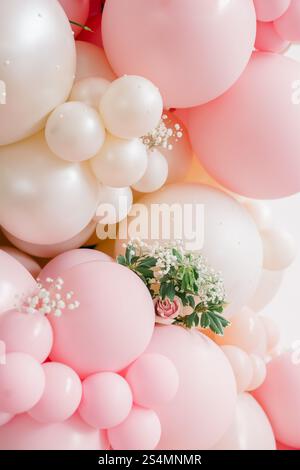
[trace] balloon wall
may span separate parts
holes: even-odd
[[[1,0],[0,5],[0,450],[261,450],[300,449],[300,324],[297,332],[292,314],[299,306],[296,265],[300,229],[290,230],[297,221],[300,187],[300,60],[295,60],[295,43],[300,41],[300,0],[151,0]],[[293,331],[293,344],[284,341],[287,331]],[[280,313],[276,315],[276,303],[281,297]]]

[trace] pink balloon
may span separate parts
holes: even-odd
[[[230,364],[220,348],[207,337],[196,331],[190,331],[178,326],[157,326],[155,330],[152,340],[147,352],[163,354],[173,362],[178,372],[179,378],[179,389],[173,400],[166,404],[154,407],[159,417],[162,427],[162,436],[158,446],[159,449],[181,449],[185,450],[194,449],[209,449],[220,439],[230,424],[233,416],[236,400],[236,386],[234,376]],[[220,391],[223,395],[220,400]]]
[[[174,0],[167,2],[152,0],[150,5],[148,0],[108,0],[105,5],[102,23],[102,31],[104,47],[109,61],[118,75],[129,74],[144,76],[157,85],[162,93],[166,107],[184,108],[199,105],[214,99],[229,89],[238,78],[246,66],[251,54],[255,37],[255,13],[253,2],[249,0],[228,0],[224,2],[213,2],[209,0],[185,0],[183,9],[182,0]]]
[[[2,426],[6,424],[13,419],[14,415],[13,415],[9,413],[4,412],[0,412],[0,426]]]
[[[112,372],[104,372],[92,375],[85,379],[83,383],[83,396],[79,411],[81,418],[88,424],[93,427],[100,429],[108,429],[116,426],[123,422],[127,417],[132,407],[132,393],[128,384],[124,378],[119,375]]]
[[[37,361],[41,363],[45,361],[49,355],[53,342],[53,335],[51,326],[47,318],[37,312],[33,314],[24,313],[16,310],[12,310],[0,316],[0,340],[5,341],[6,351],[9,352],[19,352],[26,353],[34,357]]]
[[[103,47],[102,38],[101,24],[102,20],[102,16],[100,12],[99,13],[99,14],[93,16],[88,19],[86,23],[86,26],[90,28],[92,31],[84,30],[82,30],[78,37],[78,40],[87,42],[95,45],[99,47]]]
[[[276,448],[273,432],[270,424],[264,412],[252,396],[246,393],[238,395],[236,409],[233,421],[223,437],[214,448],[214,450],[275,450]]]
[[[159,419],[156,413],[152,410],[134,406],[126,420],[116,427],[108,430],[108,439],[111,445],[114,450],[151,450],[155,449],[159,441],[161,433],[161,427]]]
[[[110,262],[114,260],[111,257],[99,251],[95,250],[82,248],[68,251],[57,256],[48,263],[42,270],[39,277],[43,282],[48,278],[56,279],[61,276],[62,276],[64,272],[80,264],[86,263],[94,261],[105,262]]]
[[[276,442],[277,451],[278,450],[285,451],[298,450],[291,447],[285,445],[278,442]]]
[[[238,347],[229,345],[222,346],[222,350],[226,356],[230,363],[236,380],[237,389],[238,393],[244,392],[248,387],[251,381],[253,374],[253,369],[251,361],[248,354]]]
[[[98,77],[103,78],[109,81],[113,81],[116,77],[106,57],[105,53],[103,49],[87,42],[78,40],[76,42],[76,52],[77,56],[76,73],[76,81],[91,77]]]
[[[254,0],[254,4],[256,12],[257,18],[260,21],[264,22],[273,21],[283,15],[290,5],[291,1],[292,0]]]
[[[75,236],[67,241],[55,244],[49,245],[43,245],[26,242],[3,230],[8,240],[14,245],[21,250],[34,256],[45,258],[51,258],[56,256],[67,251],[76,249],[83,245],[92,235],[94,232],[96,227],[96,223],[92,220],[84,229]]]
[[[133,394],[134,403],[147,408],[152,408],[167,403],[173,399],[177,392],[179,383],[178,373],[172,361],[165,356],[160,354],[144,354],[134,362],[129,368],[126,374],[126,378],[132,390]]]
[[[41,397],[45,386],[45,378],[43,370],[38,361],[31,356],[27,354],[17,352],[7,353],[4,364],[0,363],[0,409],[5,412],[14,414],[26,412],[35,405]]]
[[[272,359],[267,365],[267,375],[266,379],[260,388],[253,393],[255,397],[264,409],[269,418],[277,440],[286,445],[296,448],[300,448],[300,368],[299,353],[296,351],[285,353]]]
[[[85,25],[89,12],[89,0],[59,0],[59,1],[65,12],[69,20],[76,22],[82,25]],[[75,37],[79,34],[82,29],[81,27],[72,24],[72,29],[75,35]]]
[[[37,261],[33,259],[25,253],[24,253],[13,247],[7,246],[0,246],[0,250],[4,251],[9,255],[16,259],[19,263],[23,265],[28,272],[35,278],[36,278],[41,270],[41,268]]]
[[[293,102],[293,90],[292,86],[300,75],[300,63],[283,56],[269,53],[255,52],[248,66],[239,81],[223,96],[208,104],[190,111],[189,127],[192,144],[197,155],[211,176],[228,189],[242,195],[262,199],[278,198],[294,194],[300,191],[300,144],[299,135],[300,107]]]
[[[19,302],[22,297],[29,295],[36,289],[36,282],[27,270],[17,261],[14,258],[7,254],[2,250],[0,250],[0,314],[15,307]]]
[[[274,27],[274,22],[265,22],[257,21],[257,30],[255,44],[255,48],[260,51],[272,52],[277,53],[282,52],[289,47],[290,42],[282,38],[277,32]]]
[[[90,6],[89,13],[89,17],[94,16],[95,16],[101,11],[102,5],[103,4],[105,0],[90,0]]]
[[[61,423],[46,424],[42,424],[33,419],[27,414],[23,414],[16,417],[6,425],[0,428],[0,449],[3,450],[104,450],[110,448],[106,437],[103,432],[94,429],[84,423],[77,414],[73,415],[70,419]]]
[[[274,26],[279,35],[286,40],[294,42],[300,42],[300,0],[292,0],[288,9],[283,15],[274,22]]]
[[[52,423],[64,421],[72,416],[79,406],[82,394],[82,387],[81,382],[77,374],[70,368],[63,364],[52,362],[48,362],[42,366],[45,374],[45,388],[42,396],[39,401],[29,412],[30,416],[36,420],[43,423]]]
[[[148,290],[139,277],[130,270],[115,263],[90,262],[88,263],[80,264],[63,273],[64,286],[61,293],[64,297],[68,292],[73,291],[75,297],[80,304],[79,308],[72,310],[66,309],[60,318],[50,314],[49,318],[54,331],[54,343],[50,356],[51,360],[62,362],[70,366],[82,377],[101,371],[119,371],[125,368],[141,354],[149,344],[154,329],[154,311],[153,302]]]

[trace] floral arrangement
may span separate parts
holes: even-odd
[[[221,275],[209,266],[201,253],[185,251],[182,242],[171,242],[161,245],[157,243],[151,246],[140,240],[134,240],[125,245],[125,255],[120,255],[117,259],[118,263],[129,268],[141,278],[149,290],[154,301],[157,322],[165,324],[178,324],[187,328],[198,327],[211,330],[218,335],[223,335],[223,330],[231,323],[222,315],[226,302],[224,283]]]

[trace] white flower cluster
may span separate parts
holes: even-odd
[[[167,126],[165,121],[169,119],[166,114],[163,114],[161,119],[159,123],[156,128],[155,128],[149,133],[146,136],[142,137],[142,141],[149,151],[150,150],[156,147],[161,147],[165,149],[172,150],[174,145],[169,142],[170,138],[175,138],[175,142],[176,142],[183,137],[183,129],[179,123],[175,123],[172,128]]]

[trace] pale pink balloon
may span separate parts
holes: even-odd
[[[272,52],[277,53],[282,52],[289,47],[290,42],[282,38],[277,32],[274,27],[274,22],[265,22],[257,21],[257,30],[255,44],[255,48],[260,51]]]
[[[244,392],[248,387],[252,379],[253,373],[253,369],[251,361],[248,354],[244,351],[238,347],[229,345],[222,346],[222,350],[226,356],[230,363],[236,380],[237,389],[238,393]]]
[[[36,282],[28,271],[17,261],[11,256],[6,253],[2,250],[0,250],[0,314],[19,305],[21,298],[31,294],[36,288]]]
[[[255,52],[242,76],[228,92],[212,102],[190,111],[189,128],[192,145],[198,157],[212,177],[229,190],[250,197],[261,199],[272,199],[291,195],[300,191],[300,142],[299,138],[300,108],[293,97],[293,86],[300,74],[300,63],[281,55],[259,52]]]
[[[176,368],[171,360],[166,356],[159,354],[144,354],[134,362],[129,368],[126,374],[126,378],[132,390],[134,403],[143,407],[150,408],[162,405],[171,401],[175,396],[177,392],[179,384],[179,378]]]
[[[150,5],[148,0],[109,0],[105,6],[102,19],[102,37],[108,59],[118,75],[129,74],[141,75],[149,79],[158,86],[163,96],[166,107],[184,108],[199,105],[209,101],[224,93],[238,78],[244,69],[250,57],[254,43],[256,26],[253,2],[248,0],[232,0],[213,2],[209,0],[185,0],[183,9],[182,0],[172,0],[172,2],[163,2],[159,0],[152,0]]]
[[[285,13],[273,23],[276,30],[280,35],[282,37],[287,40],[294,42],[300,42],[300,24],[299,26],[300,18],[300,0],[292,0],[289,7]]]
[[[6,351],[9,352],[19,352],[26,353],[34,357],[37,361],[41,363],[45,361],[49,355],[53,342],[53,334],[51,326],[47,318],[37,312],[33,314],[24,313],[16,310],[12,310],[5,313],[0,317],[0,340],[5,341]]]
[[[80,264],[62,273],[64,284],[61,293],[63,297],[70,291],[74,291],[74,298],[81,304],[74,310],[66,309],[60,318],[50,314],[49,318],[54,331],[54,343],[50,356],[51,360],[62,362],[70,366],[82,377],[101,371],[120,371],[126,367],[144,351],[150,342],[154,326],[154,311],[153,302],[148,290],[143,282],[131,270],[115,263],[94,262]]]
[[[291,447],[285,445],[278,442],[276,442],[276,444],[277,450],[284,451],[298,450],[300,449],[295,449]]]
[[[3,230],[7,238],[10,242],[21,250],[34,256],[44,258],[51,258],[55,257],[60,254],[76,249],[83,245],[92,235],[95,231],[96,226],[96,222],[91,221],[84,229],[72,238],[64,242],[56,244],[48,245],[43,245],[26,242]]]
[[[238,396],[234,418],[230,426],[217,445],[214,446],[213,450],[275,450],[276,446],[273,431],[267,417],[262,409],[252,396],[247,393],[245,393]]]
[[[4,412],[0,412],[0,426],[2,426],[6,424],[13,419],[14,415],[9,413]]]
[[[27,354],[18,352],[12,352],[5,355],[5,363],[0,365],[0,410],[6,412],[14,414],[26,412],[37,403],[41,397],[45,386],[45,376],[42,367],[35,358]]]
[[[59,2],[63,8],[69,20],[80,24],[85,25],[89,12],[89,0],[59,0]],[[76,25],[72,24],[72,29],[75,35],[75,37],[79,34],[82,29],[81,27]]]
[[[220,336],[215,340],[221,345],[233,345],[238,347],[248,353],[248,354],[253,353],[263,356],[266,354],[267,342],[265,330],[260,318],[249,308],[245,307],[239,312],[234,315],[230,318],[231,324],[225,331],[224,336]]]
[[[109,81],[113,81],[116,77],[106,57],[105,53],[103,49],[87,42],[77,40],[76,43],[77,65],[76,66],[76,81],[91,77],[98,77],[103,78]]]
[[[267,350],[268,352],[273,350],[278,344],[280,339],[280,331],[279,326],[272,318],[265,316],[260,316],[260,319],[265,329],[267,341]]]
[[[277,294],[282,284],[284,277],[284,271],[276,271],[262,270],[262,272],[257,290],[252,298],[248,303],[249,307],[256,312],[259,312],[273,300]]]
[[[77,249],[64,252],[57,256],[48,263],[42,270],[39,277],[42,281],[46,281],[47,278],[57,279],[58,277],[63,276],[64,272],[80,264],[86,263],[94,261],[105,262],[110,262],[114,260],[111,257],[102,252],[95,250],[84,248],[80,249]]]
[[[256,12],[257,18],[259,21],[266,22],[273,21],[283,15],[290,6],[291,0],[254,0],[254,4]]]
[[[64,421],[72,416],[75,412],[80,404],[82,393],[82,387],[81,382],[77,374],[69,367],[63,364],[54,362],[49,362],[42,365],[45,376],[45,388],[43,394],[38,402],[29,412],[30,416],[36,420],[43,423],[52,423]]]
[[[134,406],[126,420],[116,427],[108,430],[108,439],[111,445],[114,450],[151,450],[155,449],[159,441],[161,434],[161,427],[159,419],[157,415],[154,411],[140,407]]]
[[[112,372],[104,372],[88,376],[83,382],[83,394],[81,403],[79,409],[79,413],[82,419],[89,425],[98,429],[108,429],[119,425],[126,419],[129,414],[132,407],[132,392],[127,382],[122,376]]]
[[[37,277],[41,269],[41,268],[37,261],[32,258],[25,253],[13,247],[9,246],[0,246],[0,250],[2,250],[14,258],[21,264],[22,264],[29,273],[35,278]]]
[[[291,447],[300,448],[300,369],[299,352],[294,351],[285,353],[272,359],[267,365],[267,375],[266,379],[260,388],[253,393],[255,397],[264,409],[269,418],[275,434],[276,439],[282,443]]]
[[[179,378],[179,386],[176,396],[168,403],[154,408],[158,415],[162,426],[162,435],[158,448],[165,449],[209,449],[219,440],[229,426],[233,416],[236,400],[236,386],[234,376],[230,364],[220,348],[208,338],[195,330],[190,331],[178,326],[157,326],[147,352],[163,354],[173,362],[178,372]],[[222,399],[220,400],[220,391],[222,391]],[[214,409],[213,415],[210,411]]]
[[[247,388],[248,391],[253,391],[262,385],[266,377],[267,370],[266,369],[266,364],[264,360],[259,356],[254,354],[250,354],[250,358],[252,366],[253,372],[252,378],[250,383]]]
[[[109,448],[106,436],[103,432],[96,430],[85,424],[77,414],[74,415],[65,422],[49,424],[43,424],[36,421],[27,414],[23,414],[16,417],[6,425],[0,428],[0,449],[3,450],[105,450]]]
[[[101,26],[102,18],[102,16],[100,10],[99,13],[96,15],[89,17],[86,23],[86,26],[90,28],[92,31],[84,30],[82,30],[78,37],[78,40],[87,42],[95,45],[99,47],[103,47]]]

